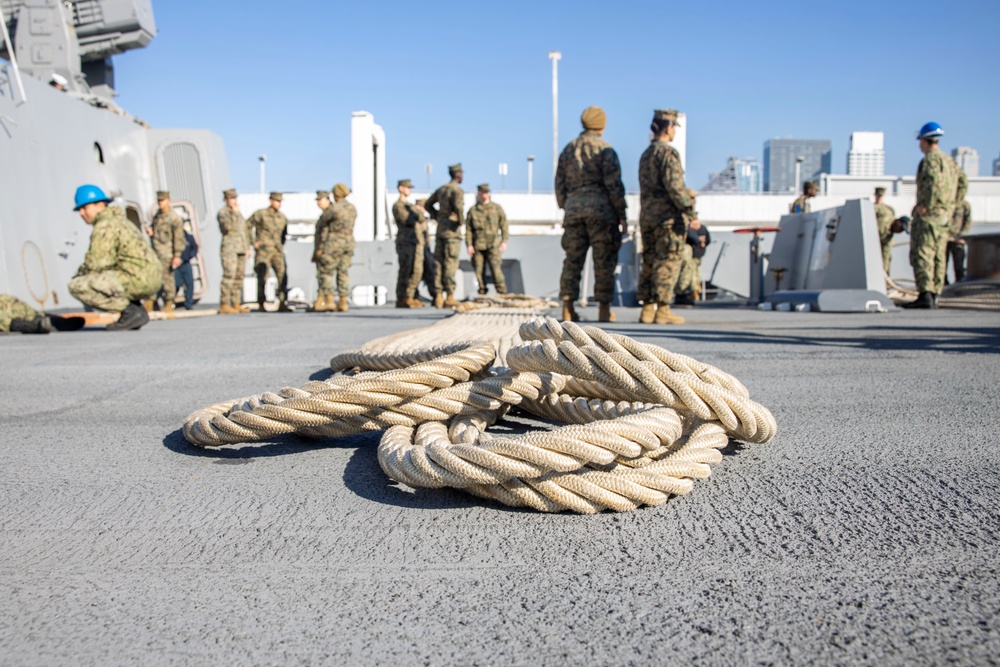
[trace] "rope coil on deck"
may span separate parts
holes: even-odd
[[[332,437],[375,430],[383,432],[377,460],[390,478],[413,487],[453,487],[507,504],[547,511],[597,512],[606,509],[621,511],[662,503],[671,495],[689,493],[695,479],[707,477],[732,437],[755,443],[767,442],[776,434],[776,421],[766,408],[750,399],[746,387],[729,374],[689,357],[599,329],[539,317],[530,311],[502,312],[491,306],[483,310],[455,315],[432,326],[372,341],[359,351],[339,355],[330,362],[335,369],[356,366],[361,372],[206,407],[187,417],[184,436],[198,446],[215,447],[293,433],[308,437]],[[512,437],[496,437],[486,430],[515,406],[566,426]],[[417,347],[432,339],[434,346]],[[411,359],[421,360],[400,369]]]

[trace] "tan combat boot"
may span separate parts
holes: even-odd
[[[322,312],[326,310],[325,306],[326,302],[325,296],[321,295],[317,297],[314,303],[311,307],[307,309],[307,312]]]
[[[163,314],[172,314],[174,311],[174,303],[171,301],[166,303],[162,309]]]
[[[150,298],[143,301],[143,305],[144,309],[148,312],[152,312],[155,308],[155,298]]]
[[[434,300],[434,307],[440,309],[444,307],[444,296],[440,292],[435,295]]]
[[[450,307],[459,307],[459,302],[457,301],[452,293],[448,293],[444,301],[444,305]]]
[[[573,301],[569,299],[563,299],[562,321],[571,321],[575,322],[580,320],[574,308]]]
[[[247,313],[251,312],[250,308],[247,307],[238,302],[233,302],[231,305],[236,311],[238,314]]]
[[[409,300],[404,298],[402,299],[397,299],[396,303],[394,307],[403,309],[410,308]]]
[[[341,296],[338,302],[335,307],[336,312],[348,312],[349,308],[348,303],[348,298],[345,296]],[[332,302],[332,295],[331,297],[330,297]]]
[[[656,324],[683,324],[686,319],[671,312],[669,304],[659,303],[657,306],[654,322]]]
[[[611,311],[609,303],[599,303],[599,322],[615,322],[616,318],[615,314]]]
[[[425,304],[417,298],[411,298],[406,300],[409,308],[421,308],[425,307]]]
[[[238,312],[238,310],[234,309],[233,306],[227,303],[222,303],[218,310],[218,314],[222,315],[229,314],[234,314]]]
[[[652,302],[648,302],[643,304],[638,323],[649,324],[653,323],[656,315],[656,304]]]

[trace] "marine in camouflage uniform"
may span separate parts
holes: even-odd
[[[626,203],[619,159],[613,147],[601,137],[606,124],[606,115],[600,107],[592,106],[583,111],[581,121],[584,131],[564,148],[558,160],[555,181],[556,203],[564,212],[562,244],[565,254],[560,281],[560,297],[563,302],[563,320],[578,320],[573,304],[580,298],[580,280],[588,248],[592,248],[595,277],[594,296],[599,303],[599,321],[614,321],[609,307],[614,294],[614,272],[621,244],[621,235],[626,232]]]
[[[461,230],[464,211],[464,194],[460,186],[463,179],[462,164],[449,165],[450,182],[438,188],[426,201],[426,209],[437,222],[434,253],[435,263],[435,303],[437,307],[458,305],[453,295],[456,287],[455,276],[459,265],[462,240]]]
[[[320,296],[326,296],[329,304],[333,306],[333,281],[336,274],[336,288],[339,299],[335,307],[329,309],[347,313],[348,307],[348,297],[350,293],[349,272],[355,247],[353,229],[358,210],[345,198],[350,194],[350,190],[344,183],[339,183],[333,188],[334,202],[329,208],[330,218],[323,235],[322,244],[319,248],[317,265]]]
[[[10,295],[0,294],[0,332],[9,333],[11,330],[11,322],[16,319],[21,319],[30,321],[40,317],[44,317],[44,313],[37,311],[32,308],[25,302]]]
[[[423,256],[423,273],[415,272],[412,287],[416,296],[420,281],[424,283],[432,299],[437,302],[438,291],[435,283],[437,269],[437,265],[430,239],[428,221],[426,215],[426,199],[420,199],[415,202],[415,206],[420,215],[420,219],[416,226],[417,248],[416,253]]]
[[[502,269],[502,254],[506,249],[509,234],[505,211],[497,204],[492,202],[489,184],[482,184],[477,187],[477,203],[468,211],[466,219],[466,245],[472,261],[479,286],[479,294],[484,295],[488,292],[484,268],[489,265],[498,294],[506,294],[507,290]]]
[[[250,239],[246,221],[239,209],[236,189],[228,189],[223,192],[225,205],[216,215],[222,237],[220,250],[223,275],[220,287],[220,314],[231,314],[248,311],[242,305],[242,289],[246,266],[246,259],[250,244]]]
[[[694,200],[684,182],[684,174],[679,154],[669,143],[676,134],[678,111],[670,109],[654,111],[651,127],[655,138],[641,156],[639,166],[640,202],[640,229],[643,234],[643,251],[637,295],[643,303],[640,323],[679,324],[684,322],[683,318],[670,312],[670,306],[683,262],[683,252],[686,245],[688,222],[697,218]],[[650,231],[653,239],[647,241],[647,235]]]
[[[810,199],[816,196],[818,189],[818,184],[814,181],[806,181],[803,185],[803,193],[793,201],[789,208],[789,213],[809,213],[811,210]]]
[[[157,191],[157,200],[159,209],[154,216],[148,232],[152,238],[152,246],[161,263],[163,284],[161,293],[165,313],[173,310],[176,291],[174,271],[181,263],[181,257],[186,245],[182,218],[172,209],[169,192],[165,191]]]
[[[936,308],[936,298],[941,292],[945,282],[947,244],[951,234],[951,221],[956,204],[964,199],[967,188],[967,179],[955,161],[940,150],[937,136],[920,139],[921,151],[926,154],[919,164],[916,178],[917,190],[917,202],[913,210],[913,218],[911,223],[910,262],[913,268],[916,286],[920,293],[917,300],[905,306],[919,308]]]
[[[971,205],[964,198],[955,208],[951,222],[951,232],[947,247],[947,256],[952,262],[956,282],[963,280],[965,276],[966,244],[964,237],[970,231],[972,224]]]
[[[68,284],[69,292],[82,303],[97,309],[110,312],[124,312],[130,304],[155,295],[162,287],[163,273],[160,260],[139,229],[127,219],[123,210],[116,206],[109,206],[98,213],[90,223],[93,227],[89,247],[83,263],[75,276]]]
[[[896,216],[894,209],[883,202],[882,199],[886,191],[884,187],[879,187],[875,189],[875,200],[874,207],[881,247],[884,273],[888,276],[890,271],[892,248],[892,240],[894,233],[892,227]]]
[[[426,227],[423,214],[417,206],[408,202],[407,198],[413,189],[411,179],[398,180],[397,188],[400,194],[399,198],[392,207],[392,213],[396,226],[396,235],[395,240],[398,263],[398,272],[396,288],[396,307],[401,308],[421,307],[423,304],[416,297],[416,291],[424,269],[424,261],[423,244],[418,241],[418,229]]]
[[[279,312],[287,312],[291,310],[287,305],[287,287],[286,264],[283,250],[287,231],[288,219],[280,211],[283,197],[281,192],[271,192],[269,198],[269,207],[254,212],[246,222],[252,233],[252,244],[255,251],[255,272],[257,276],[257,301],[260,312],[264,310],[265,296],[265,287],[268,270],[273,270],[278,283]]]

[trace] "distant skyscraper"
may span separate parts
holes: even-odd
[[[788,139],[771,139],[765,142],[764,147],[763,182],[764,190],[770,192],[793,193],[800,192],[803,181],[819,179],[820,174],[831,172],[831,142],[827,140],[803,140],[786,138]],[[795,183],[796,159],[802,157],[799,183]]]
[[[851,137],[851,146],[848,154],[847,167],[847,174],[852,176],[879,177],[884,175],[885,160],[884,145],[884,134],[880,132],[852,132]]]
[[[993,176],[1000,176],[1000,157],[999,157],[992,162],[993,167]]]
[[[730,156],[725,167],[721,172],[710,175],[709,183],[701,189],[705,192],[758,193],[762,192],[762,179],[760,163],[756,159],[750,158],[742,159]]]
[[[968,177],[978,176],[979,166],[979,158],[978,153],[974,148],[961,146],[952,150],[952,156]]]

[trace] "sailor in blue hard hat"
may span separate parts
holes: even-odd
[[[917,139],[928,139],[933,137],[936,138],[943,136],[944,132],[943,128],[937,122],[928,122],[922,126],[916,135]]]
[[[90,184],[86,184],[78,187],[75,194],[75,202],[74,211],[81,211],[81,216],[89,223],[97,213],[105,207],[111,200],[100,187]],[[87,209],[90,204],[102,204],[105,206],[95,207]],[[89,212],[90,217],[88,220],[87,213],[82,212],[81,209],[85,209]]]

